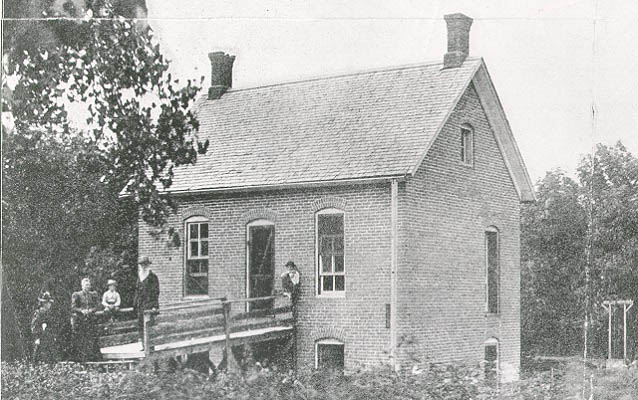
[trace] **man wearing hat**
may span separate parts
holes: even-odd
[[[56,342],[55,333],[53,329],[54,318],[52,316],[51,307],[54,301],[48,291],[43,291],[38,298],[39,306],[35,312],[31,321],[31,330],[34,340],[33,361],[37,362],[39,361],[48,362],[55,361],[57,354],[55,346]]]
[[[105,315],[110,317],[112,322],[116,314],[119,309],[121,303],[121,299],[119,294],[116,289],[117,283],[114,279],[109,279],[107,283],[108,289],[103,295],[102,300],[102,304],[104,307],[104,311]]]
[[[140,338],[143,338],[144,316],[144,310],[157,310],[159,307],[159,281],[157,277],[150,269],[151,262],[148,256],[144,256],[139,259],[138,264],[138,277],[134,302],[134,306],[138,316],[138,323]]]

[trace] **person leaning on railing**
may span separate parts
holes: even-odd
[[[297,306],[297,302],[300,294],[301,276],[299,269],[293,261],[288,261],[286,265],[288,270],[281,275],[282,287],[285,295],[291,299],[291,303],[294,316],[296,319]]]

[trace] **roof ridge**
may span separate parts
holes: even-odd
[[[351,76],[370,74],[381,72],[387,72],[410,69],[422,67],[433,66],[439,64],[443,65],[443,61],[426,61],[428,62],[423,62],[407,64],[395,66],[374,68],[347,73],[345,72],[332,75],[323,75],[305,78],[298,80],[288,81],[250,87],[235,89],[231,88],[225,93],[227,94],[250,90],[295,84],[346,77]],[[469,57],[465,60],[472,62],[481,60],[481,57]]]

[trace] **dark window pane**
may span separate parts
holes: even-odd
[[[344,242],[343,236],[336,236],[334,239],[333,244],[334,242],[334,250],[335,254],[341,254],[343,253],[344,245],[343,240]]]
[[[198,255],[198,242],[196,241],[192,241],[194,242],[190,242],[190,255],[193,257],[197,257]]]
[[[343,233],[343,214],[320,214],[318,217],[318,234],[336,234]]]
[[[336,344],[317,344],[318,369],[325,369],[337,371],[344,371],[344,345]]]
[[[320,261],[321,269],[322,273],[328,273],[332,272],[332,259],[330,255],[326,254],[320,256]]]
[[[187,270],[189,274],[191,274],[199,272],[199,265],[197,261],[198,260],[192,260],[188,261],[188,268]]]
[[[207,223],[204,223],[200,224],[200,238],[208,238],[208,225]]]
[[[323,291],[333,291],[333,277],[331,276],[324,276],[323,278],[322,276],[323,286]]]
[[[499,262],[498,245],[498,239],[497,232],[486,232],[487,262],[488,273],[487,280],[488,312],[493,313],[497,313],[498,309]]]
[[[343,272],[344,270],[344,256],[342,255],[335,255],[334,258],[334,268],[335,272]]]
[[[332,238],[323,236],[321,237],[320,238],[320,253],[324,255],[328,255],[332,254]]]
[[[201,241],[201,250],[200,255],[203,256],[207,256],[208,254],[208,241]]]
[[[345,276],[335,276],[335,290],[338,291],[344,291],[345,289]]]
[[[497,378],[497,365],[498,353],[496,345],[489,345],[485,347],[485,361],[484,372],[486,381],[491,385],[495,385]]]
[[[194,239],[198,238],[198,224],[189,224],[190,230],[190,239]]]
[[[208,294],[208,260],[189,260],[187,263],[186,286],[186,295],[197,295]]]

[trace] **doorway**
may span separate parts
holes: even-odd
[[[274,253],[275,227],[271,221],[265,220],[259,220],[251,222],[247,226],[247,298],[255,298],[269,296],[273,294],[274,287],[275,257]],[[247,310],[259,310],[272,308],[273,300],[266,300],[248,303]]]

